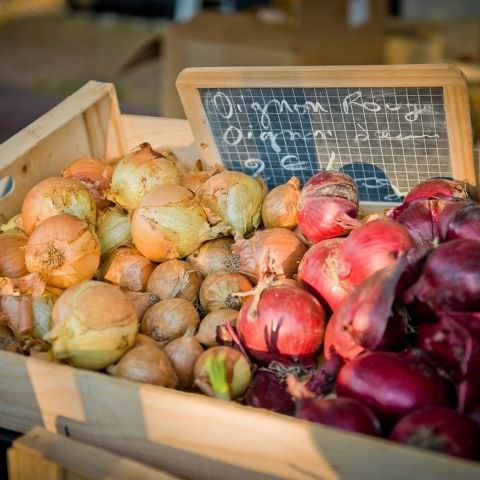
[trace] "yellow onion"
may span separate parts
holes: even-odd
[[[138,333],[135,340],[134,347],[147,345],[148,346],[154,346],[158,348],[162,348],[157,346],[157,344],[153,338],[147,335],[140,333]]]
[[[29,272],[38,272],[49,285],[61,288],[66,288],[93,277],[100,263],[100,246],[92,227],[85,222],[73,216],[66,214],[61,214],[47,219],[32,233],[25,248],[25,263]]]
[[[149,278],[154,269],[154,265],[134,248],[122,247],[113,252],[102,267],[100,273],[100,278],[107,281],[118,285],[129,290],[136,291],[141,291],[145,290]]]
[[[55,358],[68,361],[71,365],[81,368],[100,370],[117,361],[134,343],[138,328],[136,312],[132,304],[121,290],[117,287],[106,283],[95,281],[86,281],[65,290],[55,303],[52,315],[52,329],[45,338],[52,343],[52,352]]]
[[[208,275],[202,284],[200,290],[200,302],[203,308],[208,312],[225,309],[234,309],[239,310],[244,302],[249,300],[251,296],[236,296],[237,293],[249,292],[253,287],[249,280],[244,276],[240,274],[228,273],[220,273]]]
[[[112,204],[105,198],[107,188],[109,187],[111,181],[113,170],[112,166],[104,164],[95,158],[84,156],[71,163],[63,170],[62,175],[64,177],[77,179],[86,187],[94,199],[98,210],[104,208]]]
[[[203,244],[186,259],[198,270],[206,274],[224,272],[230,272],[232,268],[232,253],[231,248],[233,244],[233,239],[229,238],[221,238],[219,239],[211,240]]]
[[[214,347],[207,350],[197,359],[194,370],[195,384],[202,392],[210,396],[226,400],[231,400],[240,396],[245,392],[251,381],[251,369],[248,361],[240,351],[230,347]]]
[[[139,206],[143,197],[155,188],[170,185],[180,184],[181,180],[181,173],[179,165],[172,154],[166,154],[154,151],[149,143],[143,143],[133,152],[127,155],[119,161],[114,170],[112,178],[110,190],[108,198],[127,210],[131,211]]]
[[[170,341],[180,337],[186,334],[188,335],[194,333],[200,320],[198,312],[192,304],[184,299],[176,298],[161,301],[149,308],[144,315],[141,324],[141,332],[150,336],[161,345],[165,345]]]
[[[175,259],[169,260],[157,266],[149,278],[146,290],[157,295],[162,300],[170,298],[182,298],[194,304],[198,299],[198,292],[203,279],[202,274],[196,270],[190,262]]]
[[[297,203],[300,192],[300,181],[297,177],[293,177],[285,184],[279,185],[269,192],[264,200],[262,208],[262,220],[265,228],[270,228],[281,227],[290,229],[294,229],[297,224]]]
[[[16,278],[28,274],[25,264],[25,246],[27,242],[27,238],[23,235],[19,234],[4,233],[6,234],[0,234],[0,276],[4,276],[12,278]]]
[[[241,172],[226,171],[214,175],[205,182],[199,191],[200,202],[205,209],[211,223],[222,223],[229,227],[232,234],[236,237],[241,237],[257,228],[261,218],[261,210],[264,193],[262,185],[255,179]]]
[[[185,337],[178,338],[167,344],[164,350],[171,362],[176,372],[179,379],[179,388],[192,388],[194,377],[194,369],[195,363],[199,356],[203,353],[203,349],[199,342],[194,337],[188,336],[183,336]]]
[[[118,363],[107,368],[107,372],[116,377],[124,378],[138,382],[157,385],[169,388],[175,388],[178,384],[178,378],[173,366],[165,352],[155,346],[144,344],[135,347],[130,350],[122,357]]]
[[[160,262],[170,259],[185,257],[199,247],[204,241],[216,237],[219,229],[211,228],[208,222],[204,211],[195,199],[190,191],[178,185],[170,185],[152,191],[144,197],[139,208],[134,211],[132,219],[132,235],[134,244],[142,254],[153,261]]]
[[[126,246],[132,243],[131,232],[131,226],[129,216],[124,210],[119,207],[115,206],[103,210],[98,213],[96,228],[96,232],[100,243],[102,256],[107,255],[112,252],[117,248],[121,246]]]
[[[181,178],[181,185],[189,190],[195,194],[196,194],[201,186],[212,176],[212,172],[204,171],[190,171],[183,174]]]
[[[28,192],[23,201],[21,215],[22,227],[26,233],[30,235],[37,226],[50,217],[64,213],[72,215],[86,221],[91,224],[95,224],[96,214],[96,210],[95,201],[83,184],[79,181],[73,178],[51,177],[42,181],[35,186]]]
[[[233,309],[223,309],[222,310],[218,310],[209,313],[201,320],[196,336],[197,340],[202,344],[208,347],[217,346],[217,327],[228,323],[235,326],[238,313],[238,311]]]
[[[259,279],[263,276],[273,274],[281,276],[292,277],[297,271],[299,263],[306,251],[306,247],[293,231],[283,228],[272,228],[258,231],[248,240],[239,240],[233,245],[232,250],[234,257],[233,262],[241,273]]]
[[[21,214],[17,214],[12,217],[5,223],[0,226],[0,232],[2,233],[17,234],[23,234],[24,232],[22,227]]]
[[[60,294],[53,289],[46,289],[44,293],[39,297],[32,299],[33,319],[32,337],[43,340],[51,329],[52,325],[52,315],[53,307]]]
[[[146,311],[153,305],[159,302],[159,297],[155,294],[143,292],[136,292],[128,290],[124,290],[125,294],[134,307],[136,312],[138,321],[141,321]]]

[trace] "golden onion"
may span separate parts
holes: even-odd
[[[131,232],[131,225],[129,216],[124,210],[117,206],[101,210],[97,217],[96,232],[100,243],[102,256],[108,255],[120,246],[126,246],[132,243]]]
[[[297,177],[293,177],[285,184],[279,185],[269,192],[264,200],[262,208],[262,220],[265,228],[270,228],[281,227],[291,229],[295,228],[297,224],[297,203],[300,193],[300,181]]]

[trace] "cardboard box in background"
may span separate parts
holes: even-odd
[[[242,13],[228,14],[202,13],[187,23],[176,25],[167,30],[163,37],[161,97],[160,111],[162,116],[184,118],[184,113],[175,88],[175,81],[179,72],[187,67],[214,66],[262,66],[368,64],[380,64],[382,53],[383,24],[386,4],[384,0],[302,0],[299,23],[289,21],[283,22],[265,21],[266,16],[255,13]]]

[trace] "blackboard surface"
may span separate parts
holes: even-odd
[[[405,193],[423,179],[440,176],[452,177],[452,170],[442,87],[414,87],[308,88],[288,87],[256,88],[199,88],[200,97],[221,159],[226,168],[262,176],[270,187],[286,182],[293,174],[304,182],[318,171],[325,169],[341,170],[355,177],[361,201],[382,202],[398,202]]]

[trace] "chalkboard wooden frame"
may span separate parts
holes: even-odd
[[[352,66],[290,67],[221,67],[187,68],[179,74],[176,84],[186,115],[200,149],[202,161],[209,165],[217,164],[222,162],[202,101],[199,89],[210,88],[302,87],[306,88],[321,87],[442,87],[449,143],[452,172],[454,178],[468,182],[476,191],[477,187],[477,168],[474,162],[472,133],[468,95],[465,77],[457,67],[445,64],[433,65]]]

